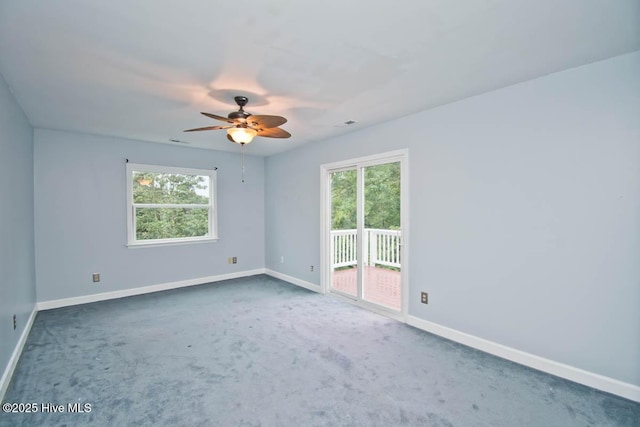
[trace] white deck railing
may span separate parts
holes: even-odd
[[[401,238],[401,230],[395,230],[371,229],[367,228],[364,231],[364,248],[365,252],[363,260],[365,266],[374,266],[378,265],[401,268],[400,254]],[[357,265],[357,230],[352,229],[350,230],[331,230],[331,239],[332,268],[352,266]]]
[[[357,235],[356,230],[331,230],[331,244],[332,264],[332,268],[336,268],[349,266],[357,264]]]

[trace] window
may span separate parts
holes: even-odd
[[[216,172],[212,170],[192,169],[127,163],[127,212],[128,246],[177,243],[217,240],[216,210]]]

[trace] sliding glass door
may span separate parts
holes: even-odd
[[[326,169],[325,178],[329,188],[326,192],[327,220],[326,255],[325,270],[328,274],[328,290],[345,297],[394,312],[402,311],[403,293],[402,288],[402,241],[402,177],[403,157],[393,156],[386,158],[358,161],[352,165]]]
[[[359,289],[358,270],[358,261],[359,255],[357,225],[357,194],[357,169],[353,168],[331,171],[329,175],[330,183],[330,197],[331,215],[330,219],[331,225],[330,229],[331,259],[331,290],[350,297],[358,298],[361,293]]]
[[[363,228],[362,232],[363,248],[363,256],[362,299],[393,310],[400,311],[401,307],[401,236],[400,162],[382,164],[364,167],[362,175],[363,181]]]

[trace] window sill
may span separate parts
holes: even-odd
[[[180,240],[170,241],[152,241],[140,242],[128,243],[126,246],[133,249],[139,248],[152,247],[166,246],[187,245],[203,243],[214,243],[218,241],[218,238],[205,238],[201,239]]]

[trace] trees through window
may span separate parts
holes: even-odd
[[[216,224],[215,183],[216,179],[215,171],[127,163],[128,204],[128,245],[162,243],[173,243],[217,239]]]

